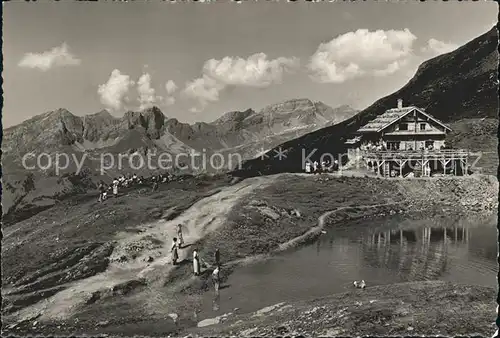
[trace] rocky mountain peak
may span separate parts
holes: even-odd
[[[314,108],[314,103],[310,99],[304,98],[294,99],[288,100],[278,103],[269,105],[263,108],[260,113],[263,114],[289,113],[290,111],[299,110],[297,109],[305,110]]]
[[[217,125],[224,125],[238,123],[242,121],[248,117],[253,114],[255,114],[255,111],[251,109],[248,109],[244,111],[234,111],[228,112],[223,115],[213,122],[212,123],[212,124]]]

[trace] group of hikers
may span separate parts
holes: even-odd
[[[315,173],[313,174],[328,172],[338,171],[339,169],[339,164],[338,160],[334,160],[332,164],[330,161],[323,161],[320,163],[317,161],[311,162],[309,161],[305,163],[305,172],[308,173]]]
[[[177,228],[177,237],[174,237],[171,249],[172,264],[177,266],[179,258],[179,250],[183,248],[184,244],[183,234],[182,229],[182,225],[178,223]],[[216,249],[214,255],[214,268],[212,274],[212,280],[214,288],[216,293],[218,293],[220,285],[220,254],[219,249]],[[201,270],[201,259],[198,252],[198,248],[194,248],[193,253],[193,257],[192,261],[193,267],[193,274],[196,276],[200,276]],[[205,262],[203,262],[205,266],[210,266]]]
[[[133,175],[129,174],[114,178],[110,184],[106,184],[102,179],[98,184],[99,196],[98,201],[102,202],[107,199],[108,193],[111,190],[114,197],[118,197],[119,188],[135,187],[140,186],[151,186],[153,192],[157,191],[160,183],[166,183],[172,180],[172,175],[168,173],[156,175],[153,175],[147,178],[145,178],[134,173]]]

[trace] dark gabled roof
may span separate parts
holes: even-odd
[[[390,109],[385,112],[363,126],[357,132],[381,132],[381,131],[410,113],[416,110],[427,117],[451,132],[451,129],[442,122],[433,117],[427,113],[422,109],[412,106],[408,107]]]

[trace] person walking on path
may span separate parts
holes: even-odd
[[[117,197],[118,195],[118,187],[119,183],[118,179],[115,178],[113,181],[113,193],[114,197]]]
[[[183,225],[179,224],[177,226],[177,236],[179,240],[179,247],[181,247],[185,244],[184,243],[182,232],[182,226]]]
[[[220,265],[220,252],[218,248],[215,251],[214,255],[215,261],[215,265],[218,266]]]
[[[219,266],[216,266],[212,273],[212,279],[216,295],[217,293],[218,295],[220,284],[220,270]]]
[[[178,254],[178,247],[177,238],[173,238],[173,243],[171,248],[172,258],[172,264],[175,265],[177,264],[177,261],[179,257]]]
[[[152,192],[154,192],[158,190],[158,184],[156,176],[153,176],[152,179]]]
[[[200,274],[200,261],[197,249],[194,249],[193,254],[193,271],[195,276],[199,276]]]
[[[106,189],[103,181],[101,180],[98,186],[99,192],[99,202],[103,202],[105,198],[104,192],[105,194],[105,189]]]

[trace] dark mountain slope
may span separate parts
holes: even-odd
[[[284,172],[293,172],[302,171],[302,162],[312,151],[317,150],[311,159],[318,159],[323,153],[330,153],[336,157],[346,152],[344,141],[361,126],[365,124],[388,109],[395,107],[399,98],[403,99],[406,105],[415,105],[426,109],[430,114],[448,123],[469,118],[497,118],[498,106],[498,89],[497,78],[498,56],[497,48],[498,44],[498,33],[495,26],[493,29],[466,44],[453,52],[436,57],[423,63],[413,78],[402,88],[398,91],[377,101],[372,105],[353,117],[333,126],[321,129],[298,138],[284,143],[268,152],[268,156],[264,159],[258,158],[245,162],[242,170],[233,173],[237,176],[251,176]],[[286,152],[286,158],[280,159],[274,156],[280,148]]]

